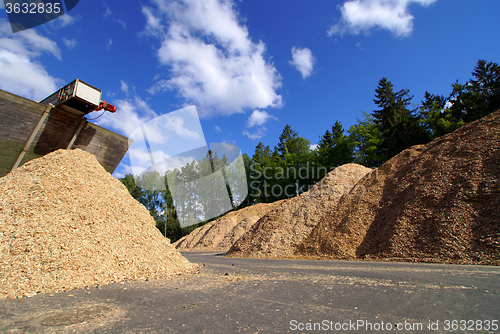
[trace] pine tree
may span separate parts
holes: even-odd
[[[458,81],[452,85],[453,90],[449,98],[451,105],[449,112],[455,122],[469,123],[500,109],[500,68],[498,64],[483,60],[479,60],[476,65],[472,74],[474,78],[462,85]]]
[[[479,93],[485,99],[486,109],[483,115],[487,115],[500,109],[500,67],[497,63],[487,62],[484,60],[479,60],[476,65],[472,74],[476,78],[469,81],[474,91]]]
[[[317,149],[317,160],[319,165],[330,169],[353,161],[353,146],[346,135],[344,135],[344,130],[340,122],[336,121],[332,127],[331,131],[327,130],[324,135],[320,137]]]
[[[264,146],[263,142],[259,142],[259,143],[256,147],[255,152],[252,158],[250,178],[249,196],[252,196],[252,203],[264,203],[268,202],[265,190],[266,186],[269,182],[264,174],[265,168],[271,166],[271,150],[269,146]]]
[[[436,138],[455,130],[465,123],[459,119],[454,118],[448,109],[446,108],[448,100],[442,95],[435,95],[425,91],[425,100],[422,101],[422,104],[419,108],[420,118],[423,125],[427,131],[430,139]]]
[[[397,92],[394,92],[392,83],[385,78],[379,81],[374,101],[381,109],[373,111],[374,122],[378,127],[382,136],[382,141],[379,152],[384,161],[394,156],[410,146],[427,142],[429,139],[429,135],[416,116],[407,108],[410,104],[413,97],[409,95],[409,90],[403,89]]]
[[[287,124],[279,138],[279,142],[277,147],[280,157],[284,160],[286,156],[290,153],[291,146],[293,145],[293,139],[297,137],[298,136],[297,132],[294,131],[289,124]]]

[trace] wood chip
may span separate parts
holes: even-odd
[[[92,154],[79,149],[71,150],[59,150],[27,163],[0,179],[0,299],[27,296],[41,292],[55,292],[88,286],[94,286],[126,280],[160,278],[194,269],[194,265],[189,262],[162,236],[148,210],[131,196],[124,185],[105,171]]]
[[[300,245],[318,223],[332,208],[336,207],[342,196],[348,193],[355,184],[372,170],[358,164],[351,163],[336,168],[328,174],[308,191],[296,197],[282,201],[277,207],[270,211],[261,218],[239,239],[234,243],[227,255],[235,257],[291,257],[295,255],[297,245]]]
[[[342,259],[371,259],[447,263],[500,265],[500,110],[490,115],[460,128],[427,144],[411,147],[388,161],[371,174],[377,177],[368,177],[360,181],[357,187],[367,192],[363,197],[345,196],[335,208],[329,212],[302,243],[296,255]]]
[[[272,203],[262,203],[231,212],[216,220],[208,223],[194,230],[188,235],[183,237],[173,244],[178,250],[188,251],[227,252],[236,240],[237,240],[257,222],[261,217],[272,209],[281,204],[282,200]]]

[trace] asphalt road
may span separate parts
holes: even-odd
[[[190,261],[202,264],[199,273],[179,275],[170,279],[141,282],[129,282],[53,294],[41,294],[30,298],[0,301],[0,333],[73,333],[320,333],[324,332],[349,333],[369,332],[380,333],[500,333],[500,268],[489,266],[469,266],[426,264],[303,260],[240,259],[228,258],[211,253],[185,253]]]

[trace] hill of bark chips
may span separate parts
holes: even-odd
[[[130,196],[125,186],[105,171],[92,154],[77,149],[73,150],[59,150],[27,163],[0,179],[0,299],[27,296],[42,292],[53,292],[125,280],[158,278],[195,269],[160,233],[147,209]]]
[[[319,222],[298,248],[295,255],[341,259],[372,259],[471,264],[487,264],[500,265],[500,110],[490,115],[460,128],[427,144],[409,148],[385,163],[372,173],[374,177],[365,177],[355,187],[366,189],[366,195],[362,197],[346,196]]]
[[[280,204],[257,221],[241,238],[237,240],[228,252],[229,256],[240,257],[291,257],[295,256],[297,248],[324,216],[337,205],[342,196],[348,194],[353,186],[363,177],[372,170],[360,165],[351,163],[338,167],[329,173],[308,191],[296,197],[284,200]]]
[[[266,213],[281,203],[281,201],[271,203],[262,203],[231,212],[216,220],[208,223],[192,231],[189,235],[185,236],[173,244],[178,250],[187,251],[197,251],[224,252],[228,251],[230,247]]]

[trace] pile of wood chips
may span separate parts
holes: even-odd
[[[315,257],[343,259],[371,259],[468,264],[485,264],[500,265],[500,110],[490,115],[460,128],[427,144],[409,148],[388,161],[372,173],[373,177],[365,177],[355,186],[367,194],[361,197],[345,196],[322,220],[300,246],[297,255]]]
[[[351,163],[338,167],[329,173],[308,191],[296,197],[282,201],[278,206],[259,219],[241,238],[237,240],[228,252],[228,256],[239,257],[294,257],[298,247],[304,239],[308,237],[312,230],[330,210],[336,207],[342,196],[349,194],[352,187],[360,180],[373,170],[357,164]]]
[[[54,292],[127,280],[158,278],[197,269],[189,262],[161,235],[147,209],[131,197],[125,186],[105,171],[91,153],[77,150],[59,150],[27,163],[0,179],[0,299],[29,296],[42,292]]]
[[[173,244],[178,250],[186,251],[226,252],[234,243],[237,240],[255,224],[262,216],[275,207],[279,205],[282,201],[278,201],[270,204],[261,203],[235,211],[231,212],[216,220],[208,223],[192,231],[189,235],[185,236]]]

